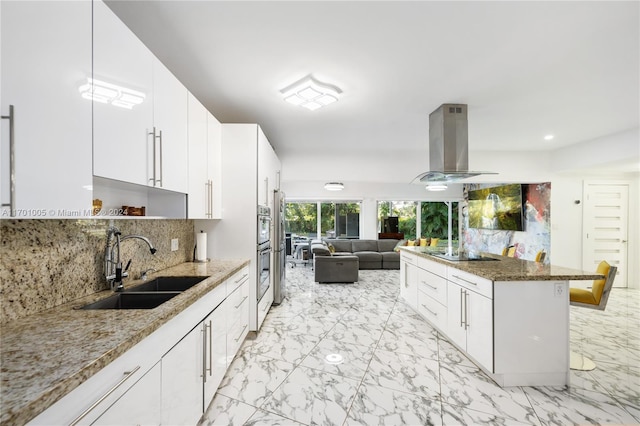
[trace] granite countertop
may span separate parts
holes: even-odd
[[[488,253],[481,253],[481,256],[496,259],[495,261],[479,261],[447,260],[433,255],[438,253],[429,247],[400,247],[400,249],[419,256],[478,276],[493,281],[535,281],[576,280],[589,280],[602,279],[604,276],[590,272],[535,262]]]
[[[156,272],[150,278],[157,276],[210,276],[205,280],[154,309],[146,310],[78,310],[77,308],[113,294],[109,289],[74,301],[3,325],[0,337],[1,383],[0,398],[2,409],[0,424],[23,424],[33,418],[175,316],[202,296],[216,287],[248,264],[249,260],[213,260],[207,263],[185,263]],[[130,280],[126,287],[141,283],[141,280]]]

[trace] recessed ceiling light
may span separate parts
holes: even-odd
[[[544,136],[544,140],[549,141],[553,139],[554,139],[554,135],[550,134]]]
[[[344,189],[344,184],[340,182],[328,182],[330,183],[326,183],[324,186],[325,189],[331,191],[340,191]]]
[[[298,105],[311,110],[315,110],[335,102],[339,99],[340,94],[342,93],[340,89],[331,85],[317,81],[310,76],[308,76],[280,91],[284,100],[294,105]]]

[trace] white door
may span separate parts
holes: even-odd
[[[584,182],[583,190],[584,194],[583,221],[583,269],[587,271],[594,271],[603,259],[613,266],[617,266],[618,270],[614,283],[614,287],[627,287],[628,213],[629,183],[602,182]]]
[[[490,372],[494,372],[493,365],[493,303],[491,299],[467,290],[465,295],[466,321],[467,334],[466,338],[467,352]]]
[[[447,300],[447,337],[455,343],[461,348],[466,350],[467,338],[465,327],[465,321],[466,311],[464,310],[465,302],[464,298],[466,293],[463,288],[451,282],[448,283]]]

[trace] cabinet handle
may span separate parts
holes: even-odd
[[[235,339],[233,340],[237,343],[241,337],[247,327],[247,325],[244,325],[242,330],[239,336]]]
[[[421,281],[423,284],[431,288],[432,289],[437,291],[438,289],[438,287],[432,285],[424,281]]]
[[[212,349],[212,322],[210,319],[209,324],[209,370],[209,375],[212,376],[212,360],[213,356]]]
[[[101,403],[107,398],[119,387],[135,373],[140,369],[140,366],[136,366],[133,370],[124,372],[124,377],[117,383],[108,391],[75,419],[70,424],[70,426],[74,426],[80,422],[87,415]]]
[[[471,284],[475,286],[477,286],[477,283],[465,279],[456,275],[453,275],[452,273],[452,277],[453,277],[467,283]]]
[[[239,278],[239,279],[234,282],[237,283],[238,283],[244,280],[248,275],[249,274],[243,274],[243,276]]]
[[[205,198],[206,200],[205,215],[207,218],[211,218],[210,205],[211,207],[210,193],[211,195],[210,184],[210,180],[205,181]]]
[[[463,327],[464,322],[463,321],[463,296],[464,290],[460,289],[460,327]]]
[[[405,265],[404,275],[405,287],[408,287],[408,276],[407,272],[409,267],[408,265]]]
[[[10,216],[15,217],[15,209],[16,205],[15,200],[15,140],[14,136],[15,134],[14,121],[15,117],[14,110],[14,105],[9,105],[9,115],[2,115],[1,118],[9,120],[9,166],[10,188],[10,198],[9,203],[3,203],[2,207],[8,206],[10,210]]]
[[[235,309],[238,309],[244,302],[248,297],[249,296],[245,296],[240,303],[236,306],[235,305]]]
[[[207,360],[206,362],[207,356],[207,325],[205,322],[203,325],[203,349],[202,358],[203,362],[202,366],[203,370],[202,376],[205,384],[207,380],[206,376],[207,368]]]
[[[421,304],[423,308],[433,315],[437,317],[438,315],[437,313],[429,309],[425,304]]]
[[[468,302],[469,292],[465,291],[465,329],[466,331],[469,327],[468,316]]]
[[[159,175],[160,177],[159,180],[155,182],[160,184],[159,185],[161,188],[163,185],[163,133],[161,129],[159,132],[159,166],[160,164],[159,171]]]
[[[213,216],[213,181],[211,180],[209,180],[209,217],[212,218]]]
[[[152,174],[150,178],[148,179],[149,183],[150,181],[152,186],[155,186],[156,178],[156,129],[154,126],[152,132],[148,132],[148,136],[152,136]]]

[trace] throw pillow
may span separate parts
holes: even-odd
[[[415,240],[408,240],[407,242],[407,246],[415,246]]]
[[[437,238],[431,238],[430,241],[430,246],[433,247],[437,246],[439,239]]]
[[[399,247],[408,245],[407,244],[407,240],[403,239],[401,241],[400,239],[394,248],[395,253],[396,252],[400,252]]]
[[[327,243],[328,248],[331,254],[332,252],[332,255],[336,251],[334,246],[330,243]]]
[[[419,246],[422,247],[428,246],[427,245],[427,239],[425,238],[420,238],[420,242]]]

